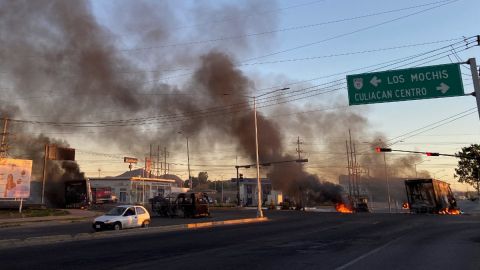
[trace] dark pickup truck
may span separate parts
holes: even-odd
[[[152,211],[154,215],[169,217],[181,216],[186,217],[193,217],[210,216],[209,207],[209,199],[207,193],[197,192],[187,192],[185,193],[174,193],[170,194],[165,197],[159,196],[154,197],[150,201],[152,207]]]

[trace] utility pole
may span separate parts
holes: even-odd
[[[148,176],[150,179],[152,176],[152,172],[151,174],[152,168],[152,163],[153,165],[152,158],[152,144],[150,144],[150,151],[149,156],[150,162],[151,164],[149,169]]]
[[[189,180],[190,190],[193,190],[193,179],[191,177],[190,163],[189,152],[189,143],[188,136],[186,136],[187,146],[187,164]]]
[[[47,171],[47,164],[49,148],[49,143],[45,144],[44,155],[44,159],[42,181],[42,187],[41,200],[41,204],[43,205],[45,201],[44,198],[46,177]]]
[[[236,171],[236,178],[237,194],[237,206],[241,206],[240,197],[240,192],[239,175],[239,171],[238,160],[238,156],[236,156],[236,167],[235,165]]]
[[[3,129],[1,142],[0,147],[0,158],[5,158],[9,155],[7,154],[8,152],[7,135],[8,135],[7,131],[8,125],[8,118],[5,117],[4,120],[4,125]]]
[[[352,166],[352,180],[353,196],[356,197],[356,183],[357,179],[356,170],[356,160],[354,157],[354,151],[352,141],[351,132],[349,128],[349,135],[350,159],[350,163]],[[357,199],[359,198],[354,198]]]
[[[346,139],[346,150],[347,160],[348,178],[348,183],[349,193],[350,199],[352,196],[352,179],[351,168],[350,155],[349,151],[348,142]]]
[[[157,161],[156,174],[158,178],[160,175],[160,170],[159,172],[160,168],[160,145],[157,145]]]
[[[297,146],[296,151],[298,154],[298,160],[302,159],[301,158],[301,153],[303,153],[303,150],[301,148],[301,144],[303,144],[303,142],[301,142],[299,136],[297,138]]]
[[[466,62],[471,65],[470,66],[472,77],[474,89],[474,93],[473,94],[476,98],[477,107],[479,115],[480,118],[480,86],[479,71],[477,71],[476,59],[475,58],[471,58]],[[478,39],[479,45],[480,43],[480,37],[479,35]]]
[[[360,172],[359,172],[357,160],[356,155],[356,150],[355,143],[353,143],[354,156],[355,172],[355,183],[356,195],[357,199],[358,199],[360,195],[359,190],[359,184],[358,184],[360,176],[359,178],[359,176]]]
[[[168,174],[167,173],[167,157],[168,153],[166,147],[164,147],[164,175]]]
[[[390,214],[391,212],[391,200],[389,184],[387,169],[386,156],[384,151],[384,164],[385,176],[387,191],[387,196],[389,211]]]
[[[220,175],[221,187],[221,204],[223,204],[223,181],[224,183],[223,178],[224,178],[223,174]]]

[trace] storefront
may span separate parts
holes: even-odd
[[[160,194],[164,196],[172,192],[172,187],[175,188],[176,186],[175,180],[158,178],[130,177],[106,177],[104,178],[92,178],[88,179],[92,190],[109,190],[111,195],[111,200],[120,203],[147,203],[149,199]],[[101,198],[105,200],[107,198]]]

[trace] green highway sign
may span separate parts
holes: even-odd
[[[347,75],[347,81],[349,100],[349,105],[356,105],[376,103],[392,102],[421,99],[426,99],[459,96],[464,95],[463,84],[460,69],[460,64],[456,63],[454,64],[448,64],[405,69],[368,73],[353,75]]]

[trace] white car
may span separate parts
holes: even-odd
[[[97,231],[108,229],[120,230],[125,228],[144,227],[148,227],[150,223],[150,216],[147,210],[143,206],[129,205],[122,205],[113,208],[105,214],[94,219],[92,225],[94,230]]]

